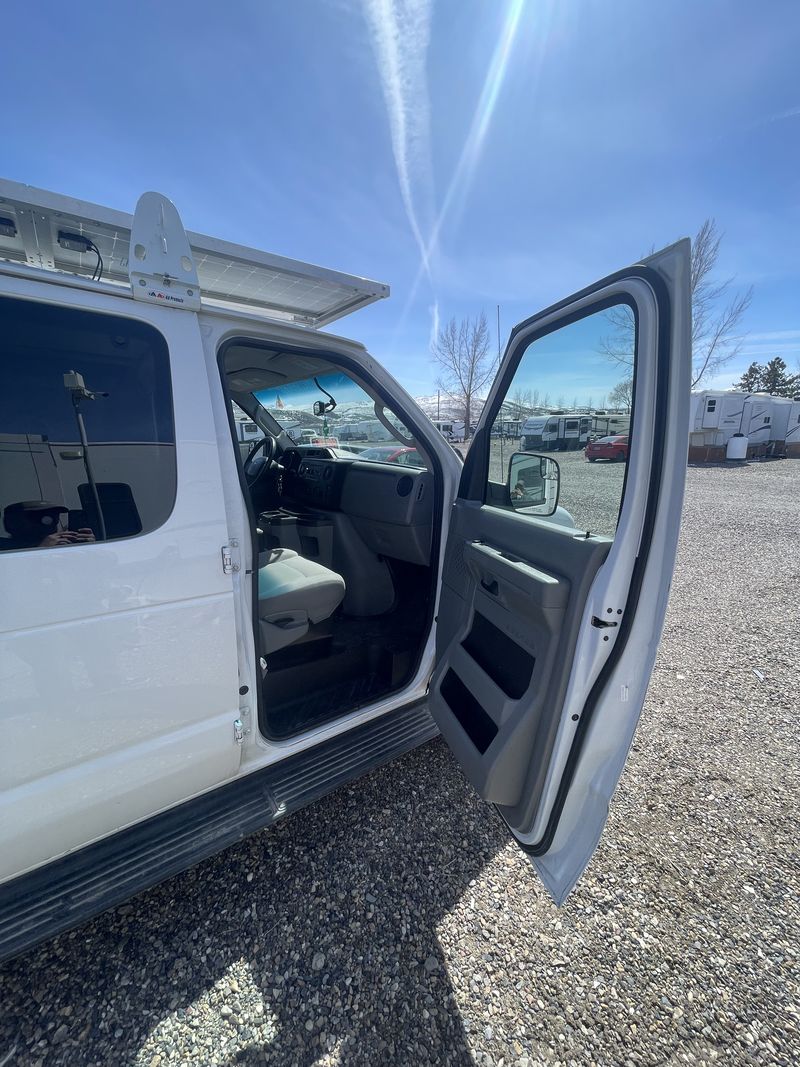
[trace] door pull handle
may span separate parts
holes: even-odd
[[[497,596],[499,592],[498,582],[496,580],[486,581],[485,579],[481,579],[480,584],[482,589],[494,596]]]

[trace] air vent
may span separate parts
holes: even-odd
[[[398,480],[396,484],[396,491],[399,496],[404,497],[409,495],[413,487],[413,478],[409,475],[403,475]]]

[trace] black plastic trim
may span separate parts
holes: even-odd
[[[428,712],[425,699],[406,706],[259,771],[255,771],[188,802],[0,886],[0,961],[15,956],[40,942],[72,928],[200,862],[272,823],[435,737],[438,731]]]

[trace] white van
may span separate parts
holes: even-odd
[[[689,245],[682,242],[523,321],[513,332],[464,466],[425,414],[365,347],[318,328],[389,294],[386,286],[184,231],[175,207],[158,193],[144,193],[133,216],[6,181],[0,184],[0,327],[3,339],[0,402],[0,784],[0,955],[12,955],[195,863],[441,732],[478,792],[499,811],[556,901],[565,899],[597,845],[640,713],[662,624],[675,554],[684,481],[689,397]],[[638,323],[637,434],[615,539],[555,521],[558,467],[551,458],[514,455],[506,482],[489,478],[491,430],[522,352],[541,337],[607,305],[610,297],[635,303]],[[324,420],[339,405],[352,411],[367,403],[398,449],[375,462],[327,445],[297,444],[285,429],[303,412]],[[246,458],[239,454],[236,410],[261,431]]]

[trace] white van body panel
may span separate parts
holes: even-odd
[[[220,552],[228,537],[219,461],[196,316],[88,291],[1,275],[0,294],[139,319],[159,329],[170,349],[176,442],[177,494],[172,513],[162,527],[129,539],[37,551],[0,552],[0,634],[0,720],[5,741],[0,757],[0,824],[4,829],[0,860],[0,880],[22,872],[115,831],[222,782],[238,770],[241,755],[232,730],[239,703],[232,579],[222,571]]]

